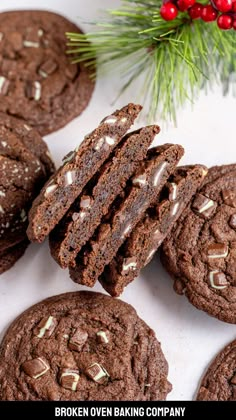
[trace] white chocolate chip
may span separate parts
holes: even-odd
[[[56,190],[58,186],[56,185],[58,184],[51,184],[53,185],[49,185],[46,189],[44,195],[46,197]]]
[[[138,175],[138,176],[132,179],[132,184],[135,185],[140,186],[145,185],[147,181],[146,176],[146,174],[141,174],[143,175]]]
[[[0,204],[0,213],[4,214],[5,212],[2,206]]]
[[[157,187],[161,177],[167,165],[168,165],[166,161],[165,161],[161,163],[156,170],[154,175],[153,182],[154,187]]]
[[[41,97],[41,85],[39,81],[35,81],[34,84],[35,90],[34,99],[35,101],[39,101]]]
[[[107,144],[111,146],[115,144],[115,139],[108,136],[105,136],[104,139],[106,144]]]
[[[108,117],[104,120],[101,122],[104,124],[112,124],[116,123],[117,119],[118,118],[114,116],[110,116]]]
[[[170,183],[171,187],[171,190],[169,194],[169,198],[171,201],[175,201],[177,197],[177,184],[175,183]]]
[[[2,146],[5,147],[7,146],[7,142],[3,141],[1,141]],[[5,169],[5,168],[4,167],[4,169]]]
[[[109,341],[105,332],[104,331],[100,331],[95,334],[99,337],[101,337],[101,338],[106,345]]]
[[[24,47],[29,48],[27,47],[32,48],[39,48],[40,44],[37,42],[30,41],[24,40],[23,43]]]
[[[204,212],[215,205],[215,204],[213,200],[209,200],[207,203],[198,210],[199,213],[203,213]]]
[[[2,191],[0,189],[0,197],[5,197],[7,195]]]

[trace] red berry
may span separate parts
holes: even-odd
[[[225,13],[231,10],[232,6],[232,0],[214,0],[215,7],[221,12]]]
[[[212,21],[216,20],[218,13],[211,5],[208,5],[203,7],[201,17],[205,22],[212,22]]]
[[[236,20],[234,20],[233,23],[233,29],[236,30]]]
[[[185,11],[194,5],[196,0],[177,0],[177,6],[180,11]]]
[[[199,3],[195,3],[188,11],[189,15],[191,18],[192,19],[197,19],[201,17],[202,13],[203,5]]]
[[[161,9],[160,10],[160,14],[163,19],[167,21],[170,21],[176,18],[178,14],[178,10],[176,6],[173,3],[169,2],[167,3],[162,5]]]
[[[217,22],[218,27],[223,30],[228,30],[232,28],[233,24],[233,18],[231,16],[224,14],[223,14],[218,17]]]
[[[233,1],[232,8],[231,10],[234,12],[236,12],[236,0],[235,1],[234,3]]]

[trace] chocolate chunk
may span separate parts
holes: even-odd
[[[68,345],[70,349],[76,351],[80,352],[82,349],[88,338],[88,333],[85,331],[79,328],[73,333],[73,334],[70,338]]]
[[[216,289],[223,289],[227,287],[228,285],[228,283],[225,274],[216,270],[209,272],[209,280],[211,287],[215,288]]]
[[[41,97],[41,86],[40,82],[36,81],[32,82],[30,81],[26,83],[25,93],[27,98],[36,100],[34,101],[39,101]]]
[[[229,224],[231,228],[236,229],[236,214],[234,214],[230,217],[229,222]]]
[[[46,78],[49,77],[47,76],[52,74],[57,70],[58,66],[55,60],[51,59],[48,59],[41,65],[38,72],[43,78]]]
[[[34,331],[34,334],[39,338],[50,338],[55,329],[57,325],[57,321],[56,320],[53,316],[48,316],[50,317],[44,317],[37,326]]]
[[[95,334],[97,335],[97,339],[99,343],[105,344],[109,343],[109,333],[104,331],[99,331]]]
[[[201,194],[197,194],[195,199],[192,204],[192,208],[198,213],[203,215],[204,217],[209,218],[214,212],[216,208],[216,203],[212,200],[207,197],[206,197]]]
[[[102,365],[97,364],[99,363],[94,363],[86,368],[85,372],[87,376],[93,380],[93,381],[101,384],[105,382],[109,377],[109,375]]]
[[[80,371],[67,368],[66,368],[62,370],[60,377],[60,383],[63,388],[73,391],[75,391],[77,390],[77,386],[80,378],[79,372]]]
[[[45,360],[43,360],[43,359],[39,357],[25,362],[21,365],[21,366],[23,370],[26,374],[32,378],[37,379],[39,378],[48,372],[50,368]]]
[[[10,83],[10,81],[6,78],[4,76],[0,76],[0,95],[7,95],[9,89]]]
[[[228,246],[227,244],[219,243],[211,243],[207,248],[207,252],[208,258],[215,259],[219,258],[223,258],[227,257],[228,253]]]
[[[232,207],[236,208],[236,194],[235,190],[225,189],[223,189],[222,192],[223,199],[225,204],[226,204]]]

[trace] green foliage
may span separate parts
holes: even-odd
[[[206,23],[201,20],[192,21],[187,13],[179,13],[178,18],[171,22],[164,21],[160,16],[159,12],[162,2],[158,0],[124,0],[120,9],[107,11],[103,22],[93,23],[96,27],[95,31],[85,35],[68,33],[68,53],[73,54],[76,62],[86,61],[86,65],[93,66],[97,62],[98,68],[107,69],[113,72],[116,67],[127,76],[127,81],[122,89],[126,89],[140,74],[145,73],[144,84],[142,89],[143,101],[147,99],[150,119],[158,117],[164,119],[171,118],[176,121],[176,110],[187,100],[193,102],[202,87],[207,86],[213,82],[223,83],[224,93],[228,91],[230,81],[236,69],[236,31],[220,31],[215,23]],[[207,1],[201,1],[204,5]]]

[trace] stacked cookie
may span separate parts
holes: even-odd
[[[45,182],[54,171],[54,166],[51,160],[47,146],[43,141],[37,131],[33,129],[19,120],[0,112],[0,201],[0,274],[12,267],[17,260],[23,255],[29,243],[26,233],[26,229],[28,224],[27,217],[28,210],[31,206],[33,199],[37,196]]]
[[[131,133],[126,134],[141,110],[141,106],[130,104],[105,118],[93,132],[86,136],[80,147],[66,156],[63,164],[42,190],[40,194],[34,202],[29,215],[28,235],[30,240],[40,242],[50,233],[50,243],[52,255],[63,268],[69,267],[72,280],[91,287],[99,278],[106,267],[116,255],[119,249],[143,217],[147,209],[156,203],[159,195],[167,180],[173,172],[179,160],[183,154],[183,147],[169,144],[149,149],[154,138],[159,131],[159,126],[150,126]]]

